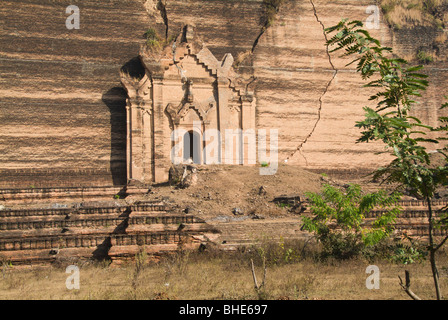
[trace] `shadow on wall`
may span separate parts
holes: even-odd
[[[126,114],[127,92],[124,87],[113,87],[103,94],[102,100],[109,109],[110,113],[111,135],[111,140],[110,170],[111,172],[113,181],[113,185],[118,186],[116,185],[122,186],[127,184],[126,163]],[[139,57],[134,57],[125,63],[122,67],[120,71],[128,75],[137,81],[143,78],[145,74],[145,70]]]
[[[109,109],[110,114],[111,134],[110,140],[111,145],[110,164],[110,169],[114,186],[122,185],[126,185],[126,105],[127,94],[124,88],[115,86],[102,95],[102,100]]]
[[[93,259],[101,261],[102,260],[110,260],[109,253],[110,250],[112,246],[112,241],[111,237],[107,237],[101,244],[97,246],[97,248],[93,251],[92,256]],[[119,216],[125,218],[114,230],[111,234],[126,234],[126,230],[129,224],[129,217],[131,212],[131,208],[128,208]]]

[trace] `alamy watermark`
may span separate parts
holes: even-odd
[[[74,265],[68,265],[66,269],[66,273],[70,274],[67,278],[65,283],[68,290],[72,290],[75,289],[79,290],[80,288],[80,271],[78,266]]]
[[[370,14],[369,15],[366,20],[365,24],[367,29],[380,29],[380,8],[376,5],[371,5],[366,8],[366,14]]]
[[[379,289],[380,287],[380,271],[377,265],[369,265],[366,269],[366,273],[369,274],[371,274],[367,277],[366,281],[366,285],[367,289]]]
[[[66,19],[65,26],[66,24],[66,28],[70,30],[75,29],[80,29],[80,11],[78,6],[74,5],[70,5],[66,7],[66,14],[70,14]]]

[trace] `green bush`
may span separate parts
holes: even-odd
[[[322,245],[322,249],[321,256],[324,259],[330,258],[334,258],[342,260],[351,259],[359,256],[361,253],[364,247],[362,240],[359,234],[354,234],[350,233],[346,234],[331,232],[327,230],[327,232],[323,232],[319,237],[319,240]]]
[[[426,250],[418,247],[409,246],[402,243],[398,243],[390,247],[391,251],[390,261],[401,264],[405,264],[405,265],[423,261],[426,258],[427,254]]]
[[[349,185],[346,190],[339,189],[330,185],[325,184],[321,193],[307,193],[309,200],[312,217],[304,217],[302,229],[314,233],[317,240],[322,246],[322,257],[326,258],[331,257],[338,259],[348,259],[359,255],[365,248],[374,246],[387,238],[391,234],[396,217],[401,209],[396,205],[401,196],[397,193],[389,195],[383,190],[372,193],[364,194],[359,185]],[[381,208],[384,212],[371,223],[366,224],[366,215],[375,208]]]

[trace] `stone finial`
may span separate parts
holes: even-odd
[[[188,85],[187,90],[187,102],[192,103],[194,99],[193,96],[193,80],[188,80],[187,83],[187,87]]]
[[[184,26],[182,43],[183,42],[192,42],[194,37],[194,29],[190,24],[189,26],[188,24]]]

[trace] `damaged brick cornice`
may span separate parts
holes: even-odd
[[[323,34],[325,40],[326,46],[326,54],[328,58],[329,63],[333,71],[333,75],[332,76],[325,87],[323,92],[318,99],[319,105],[317,114],[317,118],[311,130],[305,138],[291,155],[287,159],[294,156],[296,152],[299,152],[305,160],[306,165],[308,165],[307,159],[303,153],[302,149],[304,145],[309,139],[313,134],[317,126],[321,119],[321,115],[323,104],[323,97],[325,96],[329,89],[338,72],[333,63],[331,57],[327,43],[328,39],[325,30],[326,28],[322,21],[319,18],[316,7],[313,1],[314,0],[310,0],[310,3],[313,9],[313,12],[317,22],[321,25]]]

